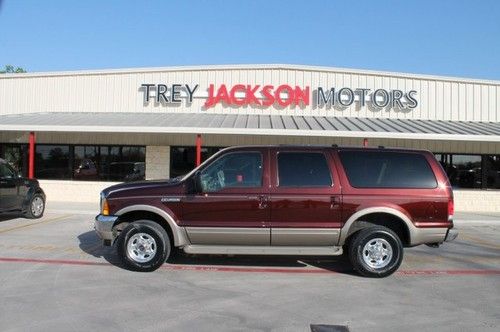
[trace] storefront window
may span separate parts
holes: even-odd
[[[491,155],[487,156],[484,156],[485,180],[486,184],[486,188],[491,189],[500,189],[500,155]]]
[[[440,162],[447,174],[453,188],[482,188],[482,155],[469,155],[447,154],[436,154],[436,157]]]
[[[70,147],[67,145],[36,145],[35,168],[35,177],[41,179],[71,179],[72,175],[70,164]]]
[[[196,158],[196,148],[194,147],[172,146],[170,150],[170,158],[171,162],[170,169],[170,178],[174,178],[186,174],[195,168]],[[207,159],[214,154],[224,148],[220,147],[202,147],[201,151],[201,155],[202,161]]]
[[[0,144],[0,157],[8,162],[17,172],[26,177],[28,172],[28,161],[27,144]]]
[[[94,181],[99,180],[100,171],[99,173],[99,146],[74,146],[73,171],[73,178],[76,180],[92,180]]]
[[[73,146],[67,145],[50,145],[36,144],[35,171],[35,177],[42,179],[71,179],[81,181],[128,181],[143,180],[145,177],[145,146],[114,146],[80,145]]]

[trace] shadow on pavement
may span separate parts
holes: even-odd
[[[230,255],[189,255],[178,249],[174,249],[167,263],[173,266],[228,266],[235,267],[298,268],[316,268],[338,273],[353,275],[357,275],[353,270],[345,257],[341,256],[326,256],[322,257],[300,256],[270,256],[240,255],[236,256]],[[94,231],[89,231],[78,235],[79,246],[82,251],[96,258],[103,258],[108,262],[113,265],[121,268],[125,268],[116,254],[115,247],[105,247]]]
[[[21,218],[28,220],[22,213],[18,212],[8,212],[0,214],[0,222],[6,221],[14,219]]]

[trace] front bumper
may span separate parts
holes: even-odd
[[[102,239],[104,243],[109,245],[113,243],[114,237],[112,229],[115,223],[119,216],[105,216],[100,214],[95,217],[95,223],[94,227],[97,234]]]
[[[458,230],[457,230],[454,228],[449,228],[444,241],[446,242],[450,242],[456,239],[458,235]]]

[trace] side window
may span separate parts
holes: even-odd
[[[325,156],[323,153],[303,152],[279,152],[277,157],[278,163],[278,185],[281,187],[321,187],[332,186],[332,179],[330,170]]]
[[[350,183],[353,187],[362,188],[410,188],[431,189],[436,187],[437,183],[433,172],[424,155],[413,153],[369,151],[340,151],[339,155]]]
[[[202,170],[200,174],[200,179],[203,192],[215,192],[225,188],[233,188],[237,187],[256,188],[262,186],[262,156],[260,152],[237,152],[224,155]]]
[[[13,178],[15,175],[14,171],[6,164],[2,163],[0,163],[0,178]]]

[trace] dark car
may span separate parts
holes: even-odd
[[[152,271],[162,265],[169,256],[173,246],[192,254],[315,255],[347,255],[355,269],[365,276],[384,277],[397,270],[403,260],[403,248],[424,244],[436,247],[445,241],[453,241],[458,234],[452,222],[454,207],[452,190],[444,170],[429,151],[400,149],[296,146],[248,146],[227,148],[219,152],[184,177],[162,181],[147,181],[115,185],[101,192],[101,212],[96,218],[95,229],[106,245],[116,243],[118,254],[129,268],[142,271]]]
[[[19,174],[4,160],[0,158],[0,212],[20,212],[29,218],[39,218],[43,216],[45,205],[45,195],[37,180],[24,178]]]

